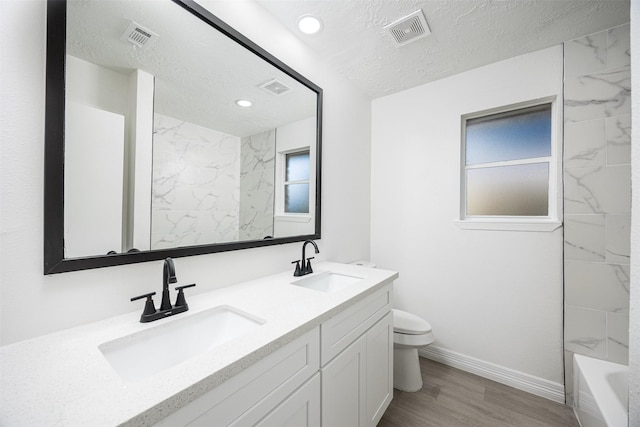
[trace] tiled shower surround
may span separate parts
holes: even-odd
[[[237,240],[239,232],[240,184],[240,138],[166,116],[154,114],[152,205],[151,249],[233,241]]]
[[[240,207],[240,225],[239,234],[240,240],[252,240],[261,239],[274,234],[275,161],[276,139],[276,129],[242,138],[241,143]]]
[[[152,203],[151,249],[257,239],[273,235],[275,160],[276,129],[242,138],[229,135],[201,126],[156,113],[154,119]]]
[[[564,130],[564,229],[565,313],[564,338],[567,403],[572,405],[573,393],[572,355],[577,353],[628,365],[631,190],[631,98],[629,25],[623,25],[565,43]]]

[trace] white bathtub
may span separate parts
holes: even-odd
[[[628,367],[623,365],[575,354],[573,362],[574,388],[574,410],[582,427],[628,427]]]

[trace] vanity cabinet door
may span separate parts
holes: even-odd
[[[320,374],[316,372],[315,376],[302,386],[263,419],[255,425],[257,427],[320,427]]]
[[[393,325],[392,312],[388,313],[352,344],[321,369],[322,375],[322,424],[326,427],[342,426],[365,427],[375,427],[392,400],[393,394]]]
[[[390,312],[366,333],[366,363],[367,425],[372,426],[377,425],[390,403],[393,397],[393,320],[392,313]]]
[[[365,412],[366,398],[366,383],[365,379],[366,373],[366,352],[367,348],[366,337],[363,335],[325,366],[321,369],[322,377],[322,425],[327,427],[336,426],[363,427],[367,425]]]

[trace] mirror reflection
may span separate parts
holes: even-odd
[[[317,93],[170,0],[70,0],[67,4],[67,29],[65,79],[64,257],[69,258],[301,236],[316,233]]]

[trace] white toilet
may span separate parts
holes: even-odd
[[[404,391],[413,392],[420,390],[423,385],[418,355],[418,348],[431,344],[434,340],[431,325],[423,319],[415,315],[401,310],[393,309],[394,341],[394,388]]]
[[[413,314],[392,308],[393,316],[394,334],[394,388],[402,391],[413,392],[420,390],[423,385],[418,355],[418,348],[431,344],[434,340],[431,325],[423,319]],[[375,264],[368,261],[358,261],[351,263],[365,267],[376,268]]]

